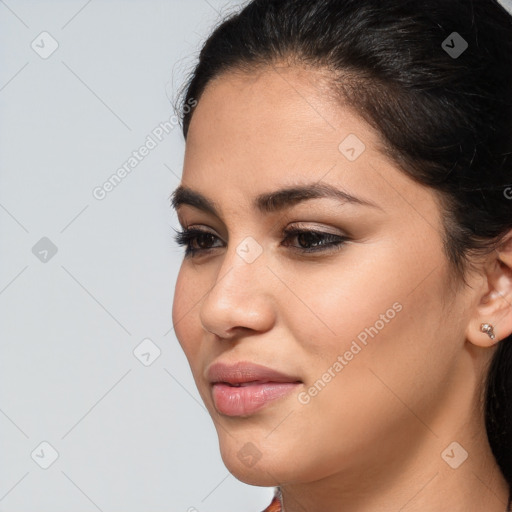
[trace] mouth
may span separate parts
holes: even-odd
[[[302,384],[298,382],[250,382],[233,385],[227,383],[219,382],[212,384],[212,393],[215,406],[218,412],[227,416],[249,416],[264,408],[272,402],[285,397]]]
[[[210,382],[212,395],[215,406],[219,413],[230,417],[243,416],[250,416],[273,402],[288,395],[298,388],[303,382],[298,378],[264,366],[243,362],[239,362],[234,364],[216,363],[210,366],[208,370],[208,378]]]
[[[269,384],[288,383],[292,383],[294,382],[289,382],[269,381],[249,381],[245,382],[216,382],[212,384],[223,384],[227,385],[231,387],[244,387],[256,385]],[[293,381],[296,382],[301,382],[299,381]]]

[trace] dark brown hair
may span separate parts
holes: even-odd
[[[203,46],[198,63],[186,86],[182,105],[199,100],[209,82],[227,70],[248,69],[283,61],[326,70],[332,79],[332,88],[381,134],[387,153],[413,180],[437,190],[444,209],[444,247],[458,284],[465,282],[472,255],[492,251],[512,227],[512,16],[495,0],[426,0],[420,4],[414,0],[254,0],[217,27]],[[499,343],[489,371],[486,386],[485,415],[488,438],[495,457],[510,487],[512,483],[512,335]],[[194,109],[182,110],[183,132],[186,139]]]

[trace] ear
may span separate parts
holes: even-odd
[[[490,347],[512,334],[512,231],[510,231],[496,250],[490,255],[485,267],[485,271],[483,291],[478,301],[476,308],[468,326],[466,334],[469,341],[475,345],[482,347]],[[495,338],[491,339],[488,334],[481,330],[481,324],[492,324]]]

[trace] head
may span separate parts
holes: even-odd
[[[172,198],[182,226],[203,232],[178,238],[192,250],[183,260],[175,290],[173,317],[176,335],[185,352],[200,393],[217,429],[223,461],[235,476],[254,485],[275,485],[280,482],[306,482],[336,474],[357,475],[386,463],[391,475],[426,444],[439,443],[439,452],[453,441],[454,431],[468,448],[472,439],[484,436],[509,484],[512,480],[512,198],[512,18],[495,0],[469,1],[430,0],[421,12],[413,1],[343,0],[255,0],[220,25],[206,41],[183,97],[183,131],[187,144],[181,185],[194,194],[181,191]],[[295,384],[284,394],[252,413],[231,415],[219,409],[210,380],[212,363],[256,363],[286,374]],[[494,340],[480,330],[481,323],[492,323],[496,336]],[[461,417],[468,420],[466,431],[460,431]]]

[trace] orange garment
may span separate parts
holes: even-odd
[[[263,512],[284,512],[282,504],[282,500],[281,493],[279,488],[276,488],[274,496],[272,501],[270,504]]]

